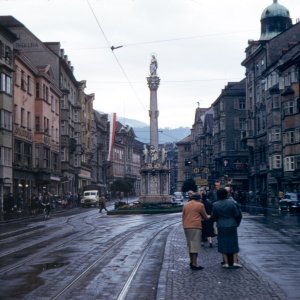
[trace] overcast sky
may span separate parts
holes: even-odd
[[[195,110],[199,101],[201,107],[209,107],[216,99],[228,81],[239,81],[243,79],[245,71],[241,64],[244,57],[248,39],[259,40],[261,12],[274,0],[95,0],[0,0],[1,15],[13,15],[43,42],[60,41],[74,68],[76,80],[87,80],[87,93],[95,93],[94,108],[107,113],[116,112],[118,116],[135,119],[149,124],[149,115],[148,115],[150,96],[146,81],[149,71],[150,60],[153,53],[158,57],[158,75],[161,81],[158,91],[159,127],[191,127],[194,121]],[[288,8],[294,23],[300,16],[300,0],[279,0],[278,2]],[[110,46],[116,46],[124,46],[111,52]]]

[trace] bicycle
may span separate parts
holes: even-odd
[[[43,210],[44,220],[46,220],[50,218],[50,204],[43,204],[44,208]]]

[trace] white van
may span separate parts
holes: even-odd
[[[97,190],[88,190],[83,192],[83,195],[81,199],[81,205],[82,207],[89,206],[94,206],[98,205],[99,201],[99,191]]]

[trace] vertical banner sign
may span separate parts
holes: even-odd
[[[115,138],[116,124],[116,113],[112,113],[114,114],[110,115],[110,130],[109,147],[107,161],[111,161],[112,155],[112,151],[114,143]]]

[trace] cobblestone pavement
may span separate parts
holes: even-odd
[[[163,266],[161,272],[157,294],[157,300],[182,300],[186,299],[190,300],[195,299],[216,300],[220,299],[224,300],[231,299],[256,300],[283,299],[287,299],[277,285],[269,281],[261,274],[240,256],[239,261],[244,267],[240,269],[223,269],[221,266],[221,256],[217,251],[216,239],[214,239],[214,247],[209,249],[207,245],[202,249],[198,257],[198,263],[205,268],[199,271],[194,271],[189,268],[189,259],[184,234],[182,227],[178,224],[174,229],[168,238]]]

